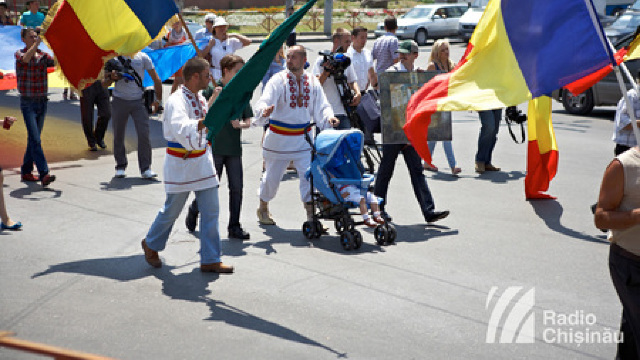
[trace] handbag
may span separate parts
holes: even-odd
[[[368,133],[381,133],[381,112],[379,102],[379,96],[376,90],[369,90],[363,96],[356,110],[356,111]]]

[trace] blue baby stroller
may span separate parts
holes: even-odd
[[[363,133],[355,128],[350,130],[325,130],[318,134],[313,142],[307,130],[304,135],[312,148],[312,161],[309,169],[305,175],[310,182],[312,189],[311,193],[313,210],[313,218],[304,223],[302,229],[304,236],[308,239],[318,238],[325,232],[319,219],[328,219],[334,221],[335,229],[340,235],[340,242],[345,250],[356,249],[360,248],[362,244],[362,235],[354,226],[363,225],[363,221],[355,222],[351,216],[357,213],[349,213],[350,209],[358,208],[358,203],[346,202],[340,194],[339,187],[343,185],[354,185],[358,187],[364,196],[375,178],[372,174],[366,174],[360,159],[363,151]],[[379,245],[394,243],[397,233],[395,228],[391,223],[386,222],[374,228],[374,237]]]

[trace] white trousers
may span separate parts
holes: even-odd
[[[295,156],[291,159],[276,159],[269,157],[265,157],[265,171],[261,179],[259,191],[259,197],[262,201],[269,202],[275,197],[282,179],[290,162],[292,161],[297,171],[300,183],[299,185],[301,201],[306,202],[311,201],[311,189],[310,182],[305,178],[304,174],[308,170],[311,160],[311,153],[306,156]]]

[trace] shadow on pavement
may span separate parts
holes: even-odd
[[[100,185],[101,186],[100,190],[107,191],[111,191],[128,190],[136,186],[143,186],[161,182],[157,179],[146,179],[139,177],[133,177],[117,178],[113,177],[109,182],[101,182]]]
[[[512,171],[508,172],[502,171],[496,171],[488,172],[488,171],[482,174],[478,174],[478,176],[473,179],[482,180],[488,180],[494,183],[506,183],[509,181],[513,181],[521,179],[525,177],[525,172],[521,171]]]
[[[146,277],[153,276],[162,281],[162,293],[172,299],[206,304],[211,309],[211,315],[203,320],[218,321],[234,326],[282,339],[316,347],[329,351],[339,357],[347,357],[346,355],[279,324],[266,320],[221,301],[210,298],[212,291],[208,289],[210,283],[218,279],[218,274],[203,273],[196,267],[190,272],[176,275],[171,271],[180,267],[164,265],[159,269],[152,269],[146,264],[143,254],[122,257],[91,259],[58,264],[51,266],[46,270],[33,275],[31,279],[56,273],[65,273],[81,275],[96,276],[123,282],[141,279]]]
[[[529,202],[533,208],[537,216],[541,218],[544,221],[548,228],[554,231],[576,239],[605,244],[609,244],[609,242],[599,237],[588,235],[563,226],[560,220],[563,213],[562,205],[556,200],[552,199],[540,199],[538,200],[529,200]]]
[[[44,187],[38,182],[25,182],[26,187],[16,189],[10,192],[9,196],[13,198],[27,200],[35,201],[39,201],[44,199],[55,198],[60,198],[62,194],[62,190],[54,190],[55,182],[49,185],[49,187]]]

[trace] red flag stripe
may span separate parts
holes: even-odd
[[[64,72],[65,76],[74,87],[81,89],[90,84],[81,84],[81,80],[89,78],[96,79],[100,74],[103,64],[103,59],[111,54],[99,48],[91,38],[79,20],[72,7],[65,1],[63,1],[55,16],[54,20],[46,31],[45,36],[51,48],[56,50],[56,54],[57,60]]]
[[[571,83],[565,86],[565,88],[575,95],[579,95],[594,85],[606,76],[613,70],[613,66],[609,64],[593,73]],[[621,48],[615,55],[615,59],[618,65],[623,62],[623,58],[626,54],[628,50],[627,48]]]
[[[528,142],[527,171],[527,175],[525,178],[525,193],[526,199],[555,199],[555,197],[544,193],[548,190],[551,179],[555,178],[558,162],[558,153],[555,149],[541,155],[537,141],[533,140]]]

